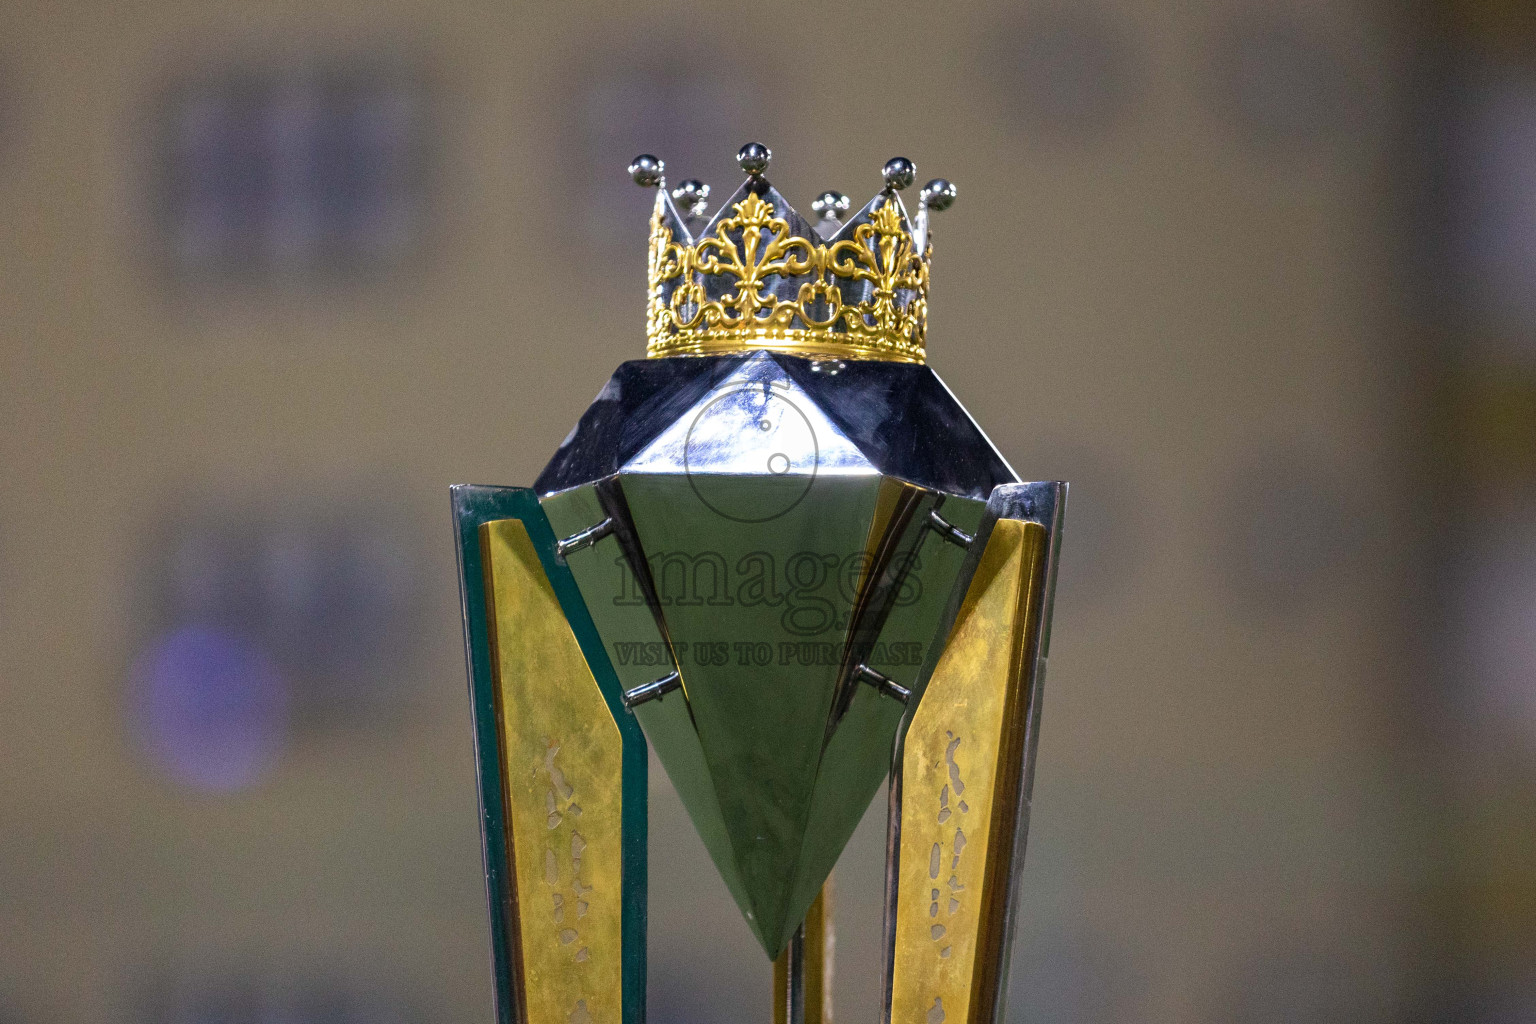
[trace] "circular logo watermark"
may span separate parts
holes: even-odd
[[[783,515],[801,503],[815,481],[820,459],[820,446],[810,417],[779,389],[764,383],[747,385],[721,394],[704,407],[690,424],[683,451],[684,471],[696,496],[714,513],[735,522],[760,525]]]

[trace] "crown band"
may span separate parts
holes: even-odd
[[[760,328],[754,330],[730,329],[715,331],[678,332],[659,339],[653,336],[647,347],[647,358],[718,355],[751,350],[765,349],[817,360],[846,359],[922,363],[926,360],[921,346],[914,350],[898,348],[884,343],[865,344],[848,334],[814,329],[792,328]]]

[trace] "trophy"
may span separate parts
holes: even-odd
[[[728,889],[774,967],[777,1024],[830,1022],[830,871],[874,796],[889,781],[882,1018],[890,1024],[1000,1024],[1024,845],[1066,483],[1022,483],[924,359],[932,216],[954,202],[955,186],[936,178],[921,189],[914,216],[899,195],[915,181],[910,160],[888,161],[879,193],[855,214],[841,193],[822,193],[807,223],[765,179],[769,149],[750,143],[737,156],[747,180],[710,216],[707,185],[692,179],[668,190],[660,159],[641,155],[629,168],[635,183],[655,190],[648,256],[647,358],[620,365],[531,487],[453,486],[499,1024],[641,1024],[646,1013],[647,745],[655,750]]]

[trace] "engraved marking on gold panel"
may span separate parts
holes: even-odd
[[[500,729],[505,758],[502,768],[517,901],[515,910],[526,1024],[620,1024],[622,985],[621,936],[621,736],[521,521],[503,520],[482,525]]]
[[[1007,862],[1023,769],[1023,751],[1030,683],[1032,599],[1045,559],[1045,530],[1039,524],[1000,519],[993,530],[940,659],[907,732],[902,763],[901,824],[892,987],[891,1024],[989,1024],[993,1009],[988,986],[995,986],[1003,914],[1008,896]]]

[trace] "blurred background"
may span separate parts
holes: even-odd
[[[317,0],[10,2],[0,23],[0,1024],[474,1024],[491,1020],[488,946],[447,484],[530,482],[618,361],[642,356],[647,197],[624,172],[642,150],[728,194],[742,141],[774,147],[773,182],[801,206],[828,187],[865,201],[892,154],[958,182],[961,200],[937,222],[929,358],[1024,477],[1073,480],[1010,1012],[1013,1022],[1536,1021],[1536,10],[1519,0],[973,1],[923,7],[860,1],[752,6]],[[662,1024],[769,1021],[770,972],[662,774],[653,765],[651,1017]],[[881,798],[838,866],[838,1016],[877,1020]]]

